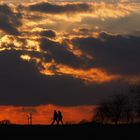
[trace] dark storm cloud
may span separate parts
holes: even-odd
[[[39,34],[42,36],[44,36],[50,38],[55,38],[56,36],[56,35],[55,31],[51,30],[46,30],[44,31],[43,31]]]
[[[39,41],[41,42],[40,45],[43,50],[47,51],[51,59],[53,59],[58,63],[65,64],[73,67],[80,68],[85,68],[93,66],[92,63],[93,62],[87,59],[82,57],[78,57],[71,52],[66,48],[68,47],[64,45],[46,38],[43,38]],[[46,59],[48,59],[48,55],[46,55]]]
[[[120,74],[129,75],[140,75],[140,37],[132,36],[131,36],[112,35],[102,32],[99,37],[100,38],[87,37],[89,38],[77,38],[73,39],[73,43],[75,47],[93,56],[94,58],[94,66],[96,67],[100,67],[107,70],[108,72]]]
[[[116,81],[109,83],[89,85],[85,85],[81,80],[70,77],[65,75],[57,76],[47,76],[40,74],[35,63],[33,62],[29,62],[19,59],[19,56],[23,53],[20,51],[4,51],[0,53],[0,105],[17,105],[30,106],[34,105],[47,104],[52,103],[50,104],[65,105],[76,105],[91,104],[95,104],[99,103],[100,99],[101,99],[108,96],[112,93],[114,94],[114,90],[115,88],[117,93],[117,89],[123,89],[120,87],[127,87],[127,84],[120,81]]]
[[[37,3],[33,5],[29,6],[29,9],[33,11],[37,11],[46,13],[55,14],[69,13],[82,12],[90,11],[91,9],[90,5],[85,3],[70,4],[60,5],[50,3],[46,2],[41,2],[43,3]]]
[[[10,7],[6,5],[0,5],[0,20],[1,18],[0,23],[0,29],[9,34],[14,35],[19,35],[20,33],[17,28],[17,27],[21,25],[21,20],[20,22],[21,15],[18,13],[14,13]]]

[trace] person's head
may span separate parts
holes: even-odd
[[[61,111],[59,109],[58,113],[61,114]]]
[[[29,113],[29,116],[32,116],[32,113]]]

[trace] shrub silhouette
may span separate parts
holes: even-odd
[[[119,95],[116,95],[112,98],[109,100],[107,100],[101,103],[97,108],[95,112],[95,115],[94,120],[101,123],[112,123],[116,124],[121,123],[128,123],[132,122],[132,109],[130,105],[129,104],[127,96],[126,96],[122,94],[117,94]]]

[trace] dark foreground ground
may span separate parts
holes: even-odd
[[[79,125],[73,125],[55,126],[37,125],[30,126],[24,125],[18,125],[0,126],[0,134],[5,133],[3,134],[8,134],[9,136],[15,134],[13,135],[19,134],[21,138],[27,135],[31,135],[34,137],[39,136],[40,138],[40,140],[45,139],[54,139],[54,138],[59,140],[60,139],[66,139],[64,140],[70,139],[74,139],[81,140],[79,139],[92,140],[98,139],[105,140],[122,140],[120,139],[126,140],[130,139],[135,140],[140,140],[140,124],[134,125],[117,125],[119,126],[112,125],[108,125],[90,124],[83,124]]]

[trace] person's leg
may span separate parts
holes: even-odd
[[[54,125],[55,120],[54,119],[51,125]]]
[[[56,125],[58,123],[56,118],[54,122],[55,123],[56,121]]]
[[[61,120],[57,119],[57,125],[59,125],[59,121]]]
[[[63,126],[63,120],[61,118],[61,123]]]

